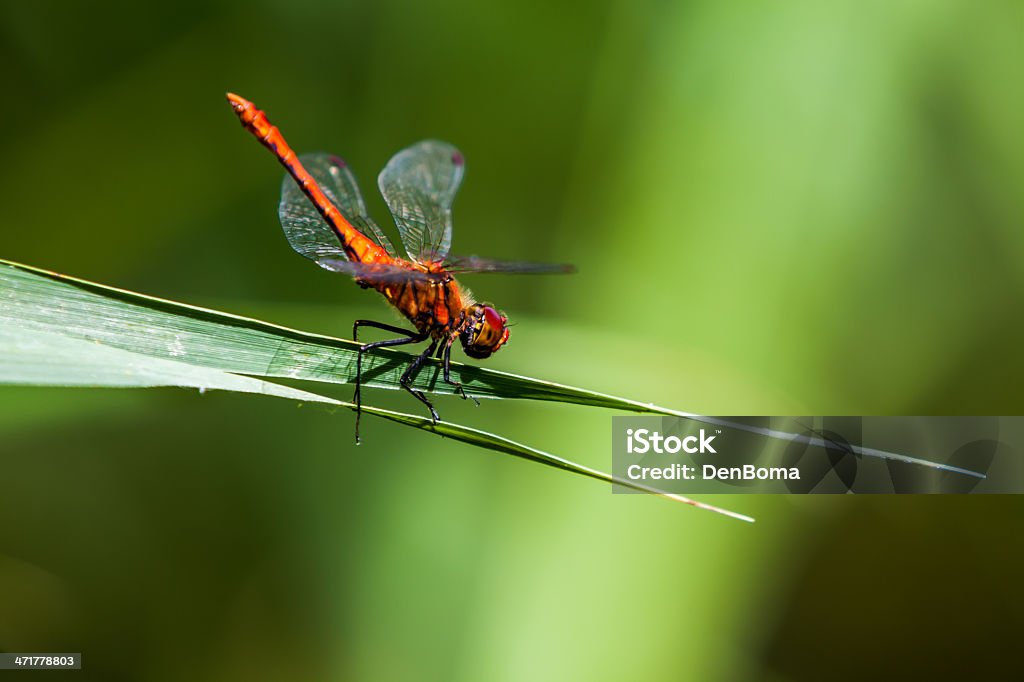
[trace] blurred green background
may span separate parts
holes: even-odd
[[[231,89],[264,108],[298,151],[334,151],[350,161],[381,224],[386,215],[373,178],[394,151],[426,136],[450,140],[465,152],[469,172],[455,207],[455,251],[505,258],[575,262],[580,273],[570,278],[466,278],[479,297],[497,302],[516,323],[510,345],[487,366],[709,414],[1022,414],[1024,235],[1024,5],[1018,2],[839,2],[739,3],[600,0],[592,2],[294,2],[1,3],[0,20],[3,152],[0,167],[0,256],[112,285],[344,337],[355,317],[391,318],[383,301],[291,252],[276,221],[280,168],[239,126],[222,96]],[[788,680],[906,676],[993,678],[1017,653],[1024,612],[1021,502],[1014,497],[720,497],[712,501],[759,517],[753,526],[642,496],[612,496],[607,486],[369,419],[358,451],[352,444],[352,415],[256,397],[181,391],[50,390],[0,389],[0,651],[83,651],[82,679],[127,680]],[[604,469],[610,465],[610,413],[566,406],[439,400],[441,414]],[[419,410],[409,397],[374,391],[366,400],[407,411]]]

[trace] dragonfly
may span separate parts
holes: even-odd
[[[576,270],[572,265],[503,261],[471,256],[449,256],[452,236],[452,204],[465,172],[465,158],[453,145],[435,140],[421,141],[395,154],[378,176],[378,186],[393,217],[407,258],[400,257],[385,233],[368,214],[354,175],[341,157],[324,153],[297,155],[263,111],[244,98],[229,92],[226,97],[244,128],[272,153],[286,170],[279,209],[280,222],[292,249],[325,269],[350,276],[363,288],[376,290],[413,325],[411,331],[395,325],[360,319],[353,323],[353,339],[358,341],[359,328],[370,327],[402,336],[359,345],[357,354],[354,399],[356,410],[355,442],[360,443],[361,392],[363,355],[373,349],[428,342],[428,347],[411,361],[400,378],[399,385],[427,407],[435,424],[441,419],[429,398],[411,384],[424,363],[435,356],[441,362],[443,381],[464,399],[470,398],[459,381],[451,379],[450,360],[452,347],[458,339],[466,356],[482,361],[508,343],[510,333],[507,316],[492,304],[478,302],[454,279],[457,273],[570,273]]]

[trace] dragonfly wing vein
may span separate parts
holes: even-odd
[[[286,175],[283,181],[279,215],[286,236],[293,249],[302,255],[317,262],[327,258],[347,258],[336,235],[298,185],[290,176]],[[315,180],[327,197],[350,223],[381,246],[391,255],[395,255],[394,248],[384,233],[369,216],[355,178],[345,162],[337,156],[324,153],[313,153],[300,156],[299,160]]]
[[[434,263],[443,261],[451,247],[452,225],[452,204],[462,180],[465,166],[461,153],[452,145],[434,140],[427,140],[406,148],[392,157],[378,178],[379,188],[393,216],[409,258],[421,263]]]

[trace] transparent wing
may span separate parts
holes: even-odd
[[[398,284],[411,281],[428,281],[442,279],[438,275],[409,269],[405,267],[389,264],[352,262],[348,260],[342,254],[341,258],[327,258],[317,261],[319,265],[329,270],[349,275],[356,279],[370,283],[389,283]]]
[[[283,181],[279,217],[286,236],[293,249],[302,255],[317,262],[332,258],[347,258],[336,235],[295,181],[287,174]],[[355,178],[343,160],[338,157],[324,153],[300,155],[299,160],[314,178],[326,196],[352,225],[386,249],[389,254],[396,255],[393,246],[381,230],[368,215]]]
[[[445,270],[453,274],[464,273],[556,274],[570,274],[576,271],[575,266],[568,264],[550,264],[510,261],[503,261],[472,256],[466,257],[453,257],[448,259],[445,264]]]
[[[421,263],[441,262],[450,250],[452,226],[451,207],[464,173],[464,161],[462,155],[454,146],[439,141],[427,140],[402,150],[391,159],[379,176],[378,185],[399,229],[405,249],[411,259]]]

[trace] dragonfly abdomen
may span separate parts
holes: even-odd
[[[276,126],[271,124],[263,111],[258,109],[250,101],[228,92],[227,97],[244,128],[252,134],[275,155],[337,236],[349,260],[367,263],[386,263],[392,260],[386,250],[365,236],[348,221],[321,190],[317,182],[303,166]]]

